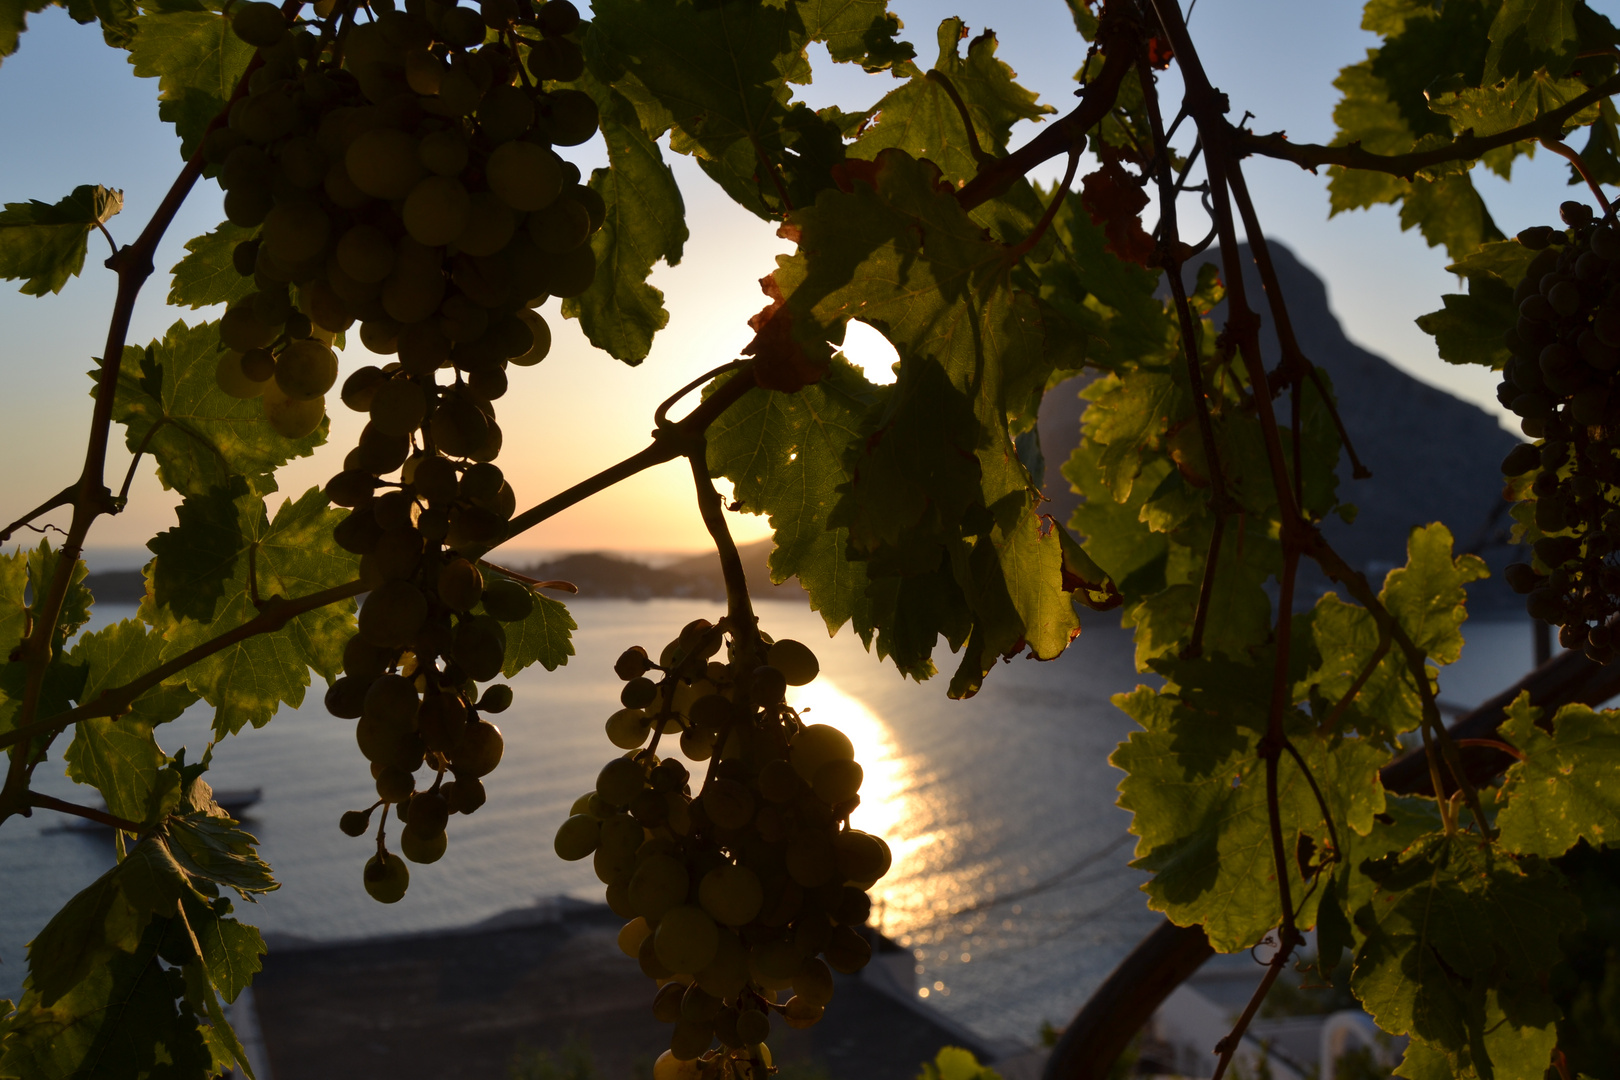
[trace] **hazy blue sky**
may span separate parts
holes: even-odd
[[[655,403],[694,375],[733,357],[750,336],[745,319],[763,303],[756,282],[788,248],[765,224],[733,206],[685,159],[675,158],[693,232],[681,266],[656,271],[672,316],[647,362],[633,370],[595,351],[548,305],[557,345],[544,365],[514,372],[513,388],[498,406],[506,440],[501,462],[527,506],[643,446]],[[103,47],[96,28],[75,26],[61,8],[32,16],[20,50],[0,70],[0,200],[57,199],[80,183],[99,183],[125,190],[125,212],[110,225],[120,243],[133,239],[181,165],[176,140],[157,118],[155,81],[134,78],[123,53]],[[1253,160],[1247,172],[1270,236],[1288,244],[1329,282],[1331,303],[1352,338],[1418,376],[1498,412],[1489,373],[1446,366],[1412,321],[1457,287],[1442,253],[1400,229],[1393,209],[1327,217],[1325,180],[1283,163]],[[100,265],[107,245],[95,236],[87,270],[58,296],[38,299],[0,288],[0,359],[8,391],[0,401],[0,449],[9,465],[0,476],[0,516],[10,518],[67,483],[78,470],[90,408],[85,373],[103,344],[115,281]],[[1190,24],[1212,78],[1261,131],[1285,129],[1295,141],[1324,141],[1332,135],[1333,77],[1376,40],[1359,29],[1360,3],[1321,0],[1199,0]],[[987,25],[998,33],[1001,56],[1042,99],[1066,110],[1083,49],[1061,0],[892,0],[925,61],[932,59],[935,24],[948,15],[962,16],[975,34]],[[683,551],[706,545],[684,468],[670,464],[626,483],[536,528],[522,548]],[[179,260],[184,239],[211,229],[222,217],[218,187],[200,184],[168,235],[134,318],[131,343],[158,337],[177,317],[200,322],[207,313],[166,308],[167,268]],[[1475,174],[1498,222],[1507,233],[1552,220],[1566,191],[1563,165],[1545,154],[1516,166],[1513,186]],[[92,545],[136,545],[173,522],[173,500],[144,464],[127,513],[98,525]],[[868,106],[892,85],[890,78],[827,63],[821,52],[817,83],[801,91],[812,105]],[[333,400],[333,444],[283,471],[283,491],[294,494],[333,475],[362,424]],[[885,345],[872,333],[852,335],[850,355],[886,378]],[[599,152],[588,146],[567,152],[585,169],[599,162]],[[344,373],[371,360],[356,343],[344,358]],[[739,523],[744,539],[765,534],[763,521]],[[120,476],[128,458],[118,447],[108,470]],[[1614,3],[1595,5],[1615,18]]]

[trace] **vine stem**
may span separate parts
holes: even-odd
[[[1604,194],[1596,177],[1578,152],[1559,139],[1544,137],[1540,140],[1541,145],[1569,161],[1584,181],[1598,202],[1605,217],[1611,213],[1611,204]]]
[[[30,792],[28,796],[29,807],[52,810],[89,820],[108,827],[137,835],[142,831],[142,825],[111,814],[36,792]]]
[[[1233,137],[1234,148],[1243,155],[1258,155],[1291,162],[1312,172],[1324,165],[1385,173],[1411,180],[1420,171],[1437,165],[1480,158],[1487,151],[1519,142],[1538,140],[1550,130],[1560,129],[1563,123],[1591,105],[1620,92],[1620,73],[1530,122],[1481,138],[1468,129],[1447,145],[1430,150],[1396,155],[1381,155],[1364,150],[1358,140],[1342,147],[1291,143],[1284,132],[1261,135],[1244,130],[1235,131]],[[1161,8],[1161,0],[1154,0],[1155,6]]]
[[[1215,436],[1197,343],[1197,325],[1192,315],[1182,275],[1183,265],[1176,200],[1185,172],[1179,179],[1171,175],[1168,141],[1164,131],[1155,78],[1145,56],[1146,46],[1144,42],[1137,68],[1155,142],[1154,172],[1160,192],[1159,261],[1169,283],[1176,311],[1191,393],[1212,491],[1211,508],[1215,517],[1206,557],[1192,629],[1183,658],[1199,657],[1215,584],[1226,519],[1237,508],[1227,489]]]
[[[83,469],[74,487],[72,521],[32,630],[18,650],[26,669],[24,691],[18,716],[20,732],[36,720],[45,675],[52,656],[52,640],[84,542],[94,521],[103,514],[115,512],[115,503],[105,481],[105,464],[114,404],[124,348],[136,299],[154,270],[153,255],[161,239],[205,168],[200,142],[135,242],[115,251],[104,263],[117,274],[118,286],[101,363]],[[0,791],[0,821],[21,809],[28,779],[28,753],[13,753],[4,786]],[[260,54],[254,53],[223,109],[208,123],[204,136],[222,124],[232,105],[246,93],[250,76],[263,62]],[[286,0],[281,12],[290,23],[302,6],[302,0]]]
[[[706,444],[700,440],[688,453],[700,515],[717,549],[727,596],[727,618],[731,624],[734,641],[734,655],[738,664],[739,694],[746,694],[748,677],[759,658],[758,620],[752,607],[745,570],[739,553],[725,520],[723,501],[709,474],[706,458]]]
[[[956,109],[965,129],[971,154],[981,168],[993,163],[996,159],[993,155],[982,149],[974,124],[966,104],[959,92],[946,74],[936,69],[930,69],[924,78],[941,86]]]
[[[1104,118],[1114,106],[1121,84],[1135,63],[1141,30],[1125,19],[1104,21],[1101,37],[1106,38],[1104,64],[1095,78],[1084,87],[1079,105],[1069,113],[1054,121],[1032,140],[1017,150],[982,166],[974,177],[959,189],[956,197],[962,208],[970,210],[1003,194],[1033,168],[1050,159],[1069,152],[1075,145],[1082,145],[1086,133]]]

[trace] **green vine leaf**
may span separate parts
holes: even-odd
[[[255,50],[231,32],[229,19],[218,10],[150,9],[135,19],[136,35],[130,45],[130,61],[138,77],[159,79],[159,118],[174,125],[181,142],[180,155],[187,159],[194,153],[208,124],[223,110]]]
[[[915,57],[915,48],[896,37],[904,27],[899,18],[888,11],[886,0],[801,0],[797,7],[810,40],[825,42],[831,59],[841,63],[859,63],[868,73],[885,70]]]
[[[849,530],[829,523],[840,489],[853,481],[844,458],[860,435],[865,417],[886,392],[868,382],[861,371],[838,353],[820,381],[790,395],[755,388],[722,414],[708,430],[708,464],[712,474],[732,480],[734,496],[746,511],[767,514],[775,536],[770,561],[771,579],[779,584],[796,575],[832,634],[853,618],[856,631],[869,643],[875,628],[867,594],[869,579],[865,563],[845,558]]]
[[[1620,714],[1613,710],[1597,711],[1580,703],[1563,706],[1550,720],[1551,735],[1536,724],[1543,711],[1531,706],[1525,692],[1509,706],[1500,734],[1525,757],[1508,769],[1498,799],[1500,805],[1497,820],[1504,849],[1523,855],[1561,856],[1583,838],[1595,847],[1620,842],[1620,721]]]
[[[570,634],[579,627],[563,603],[531,589],[535,607],[522,621],[504,624],[506,651],[501,672],[509,678],[538,661],[548,672],[566,664],[575,651]]]
[[[54,0],[0,0],[0,61],[16,52],[20,43],[20,37],[27,27],[27,16],[42,11],[53,4]]]
[[[1223,660],[1167,662],[1157,666],[1173,682],[1160,694],[1144,686],[1113,701],[1143,727],[1116,750],[1109,761],[1128,774],[1120,786],[1119,805],[1135,814],[1131,831],[1140,837],[1133,866],[1155,873],[1144,887],[1150,906],[1180,925],[1202,924],[1216,950],[1228,953],[1252,946],[1282,920],[1266,799],[1265,766],[1257,750],[1266,726],[1266,700],[1251,691],[1270,682],[1270,672],[1264,659],[1254,666]],[[1387,755],[1376,746],[1359,740],[1332,741],[1314,736],[1309,726],[1295,724],[1289,735],[1322,789],[1342,844],[1369,833],[1385,802],[1377,774]],[[1278,790],[1285,851],[1292,856],[1304,835],[1318,850],[1329,846],[1327,824],[1305,776],[1290,756],[1280,760]],[[1288,870],[1302,928],[1312,926],[1319,897],[1293,857],[1288,858]]]
[[[358,559],[335,545],[330,532],[345,512],[330,509],[322,489],[312,488],[296,501],[285,500],[271,521],[259,494],[249,491],[230,499],[243,545],[226,564],[223,515],[212,516],[214,535],[203,535],[200,520],[183,518],[181,525],[153,542],[158,556],[149,573],[152,586],[140,615],[163,634],[165,662],[257,617],[261,603],[276,595],[290,600],[352,581],[358,572]],[[184,670],[184,683],[215,708],[214,730],[218,738],[237,732],[245,725],[264,726],[284,702],[295,707],[302,703],[311,668],[330,682],[341,670],[343,646],[354,632],[354,601],[347,600],[296,615],[282,629],[233,644]],[[197,552],[209,552],[214,566],[201,568],[219,590],[206,617],[195,611],[183,586],[166,601],[161,583],[172,578],[165,559],[183,564],[202,557]]]
[[[1370,901],[1355,912],[1356,925],[1367,936],[1356,957],[1352,989],[1383,1030],[1427,1047],[1418,1056],[1442,1055],[1454,1074],[1504,1078],[1535,1075],[1547,1067],[1555,1040],[1558,1009],[1542,987],[1559,954],[1558,935],[1582,925],[1581,907],[1559,874],[1535,859],[1520,864],[1491,852],[1476,836],[1432,834],[1403,851],[1365,864],[1364,871],[1377,885]]]
[[[24,203],[7,203],[0,213],[0,277],[12,280],[23,279],[22,294],[37,296],[59,293],[70,277],[77,276],[83,268],[90,233],[119,213],[123,206],[123,192],[96,185],[82,185],[57,203],[49,204],[35,200]]]
[[[648,355],[654,335],[669,322],[662,291],[646,282],[651,270],[660,259],[670,266],[679,264],[688,234],[684,205],[678,185],[657,143],[644,132],[634,108],[621,93],[588,77],[582,84],[597,102],[610,167],[593,170],[589,185],[602,196],[607,211],[603,226],[591,240],[599,271],[586,293],[562,302],[563,316],[578,319],[590,343],[629,364],[638,364]]]
[[[293,458],[307,456],[325,441],[328,419],[311,435],[297,440],[286,439],[271,428],[258,399],[238,400],[219,390],[215,374],[220,357],[217,322],[191,327],[176,321],[163,338],[144,348],[126,346],[114,406],[114,419],[125,426],[127,447],[133,452],[147,452],[157,461],[158,475],[165,487],[187,495],[200,495],[212,488],[228,486],[232,477],[239,474],[265,490],[274,490],[273,471]]]
[[[243,278],[233,265],[233,252],[238,244],[251,238],[257,231],[227,222],[222,223],[213,231],[188,241],[185,246],[188,253],[171,271],[173,279],[168,299],[170,305],[198,308],[220,304],[233,304],[255,290],[252,277]]]

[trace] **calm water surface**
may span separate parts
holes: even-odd
[[[986,1037],[1032,1042],[1043,1019],[1061,1024],[1155,920],[1137,890],[1144,876],[1129,869],[1128,816],[1113,805],[1118,777],[1105,756],[1133,727],[1108,698],[1137,684],[1128,636],[1097,618],[1062,659],[1045,664],[1019,660],[997,668],[981,695],[964,703],[945,699],[945,678],[919,687],[877,663],[847,631],[829,642],[819,616],[795,604],[766,603],[761,612],[767,631],[809,642],[822,659],[823,676],[790,701],[849,733],[867,770],[856,826],[885,835],[895,852],[895,867],[876,891],[875,921],[915,952],[919,994]],[[720,614],[709,601],[574,601],[576,657],[555,673],[534,668],[515,679],[516,704],[498,720],[507,741],[503,765],[486,780],[490,800],[477,814],[452,821],[448,854],[433,866],[416,868],[405,900],[385,908],[367,899],[359,879],[370,841],[345,837],[336,826],[340,814],[374,799],[366,763],[353,743],[352,724],[325,715],[318,681],[305,704],[219,746],[210,778],[216,788],[263,787],[248,824],[284,887],[238,913],[264,930],[328,940],[460,925],[558,893],[601,900],[590,862],[563,863],[551,851],[554,829],[614,751],[601,730],[622,685],[610,670],[621,649],[639,643],[654,652],[690,619]],[[0,997],[16,997],[23,977],[24,945],[71,895],[112,864],[110,840],[60,831],[60,819],[43,812],[0,828]],[[1464,659],[1442,676],[1442,698],[1460,705],[1475,703],[1514,681],[1529,665],[1530,635],[1523,623],[1469,624]],[[158,732],[163,747],[201,753],[208,740],[209,710],[195,709]],[[41,767],[38,787],[54,795],[87,800],[55,763]],[[96,624],[133,615],[133,608],[101,605]]]

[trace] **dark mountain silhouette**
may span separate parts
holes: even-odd
[[[1389,568],[1404,564],[1406,536],[1414,526],[1441,520],[1453,531],[1458,551],[1474,550],[1489,562],[1494,578],[1470,589],[1474,606],[1518,606],[1519,602],[1500,582],[1500,569],[1513,558],[1506,541],[1508,523],[1499,462],[1518,441],[1482,409],[1418,380],[1349,340],[1329,306],[1326,284],[1285,246],[1272,242],[1271,251],[1301,349],[1332,379],[1341,415],[1359,456],[1373,474],[1371,480],[1352,480],[1348,458],[1341,454],[1339,496],[1360,511],[1352,527],[1333,517],[1323,525],[1328,538],[1349,562],[1366,572],[1376,588]],[[1066,521],[1080,500],[1058,471],[1078,439],[1079,419],[1084,403],[1077,396],[1090,377],[1082,376],[1055,388],[1045,399],[1039,423],[1041,443],[1047,463],[1046,488],[1055,518]],[[1252,306],[1262,314],[1262,352],[1270,368],[1281,359],[1276,336],[1255,269],[1244,244],[1245,278]],[[1211,314],[1218,327],[1225,321],[1224,303]],[[1218,252],[1207,252],[1198,263],[1218,261]],[[1188,266],[1186,280],[1195,280],[1197,266]],[[1325,579],[1310,583],[1325,588]]]

